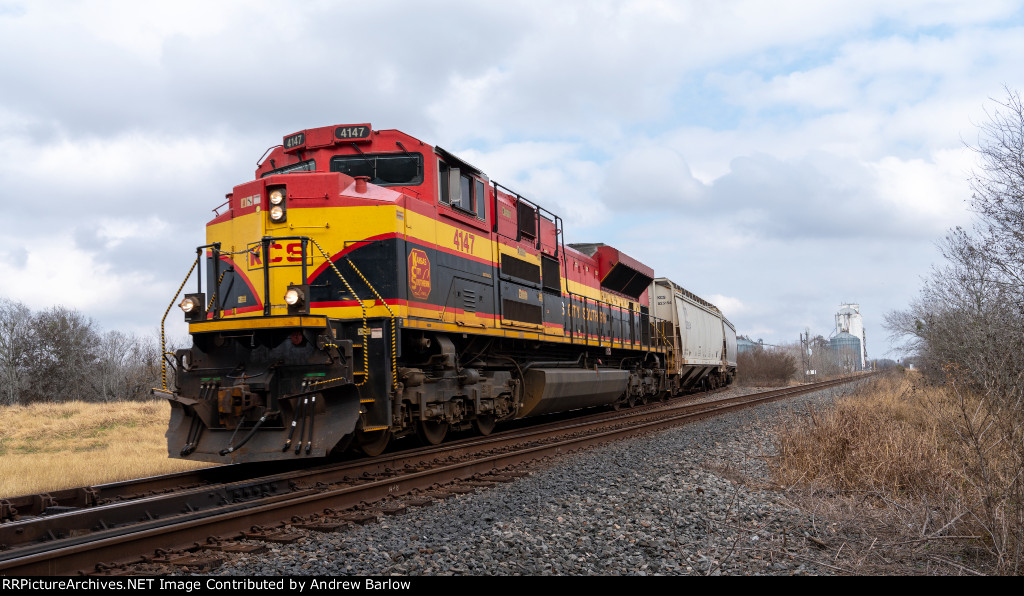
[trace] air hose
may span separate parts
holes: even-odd
[[[227,455],[235,450],[240,448],[253,437],[264,421],[272,414],[277,412],[268,412],[263,415],[255,424],[249,432],[238,445],[230,446],[224,449],[219,452],[221,456]]]

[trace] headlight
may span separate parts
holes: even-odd
[[[270,217],[273,221],[279,221],[283,220],[284,216],[284,211],[282,207],[278,205],[276,205],[271,208],[269,213]]]
[[[309,292],[309,286],[305,284],[290,284],[287,289],[284,295],[284,300],[287,305],[288,315],[296,315],[309,314],[310,308],[307,302],[307,295]]]
[[[180,308],[185,312],[183,313],[189,314],[196,310],[200,306],[197,302],[194,297],[187,297],[179,304]]]
[[[205,305],[205,297],[203,293],[187,293],[179,306],[183,311],[186,322],[195,322],[203,320],[206,316]]]
[[[284,200],[285,196],[283,190],[279,189],[275,189],[270,193],[269,198],[269,202],[273,205],[280,205]]]
[[[304,299],[302,291],[298,288],[292,287],[287,290],[284,296],[285,302],[290,306],[295,306],[302,303]]]

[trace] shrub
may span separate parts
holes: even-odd
[[[778,349],[757,348],[737,354],[738,383],[750,386],[783,386],[788,384],[790,380],[797,372],[797,365],[796,360],[792,355]]]

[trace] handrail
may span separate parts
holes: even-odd
[[[270,264],[269,251],[272,243],[284,240],[297,240],[301,241],[301,279],[303,284],[307,283],[308,271],[308,245],[311,240],[308,236],[263,236],[260,240],[262,255],[262,265],[264,281],[264,316],[270,316],[271,312],[270,283]],[[325,259],[330,260],[329,256],[325,255]]]
[[[659,323],[666,320],[632,309],[628,310],[631,319],[635,316],[642,318],[639,326],[635,331],[635,337],[631,337],[628,341],[639,341],[642,348],[653,349],[665,347],[667,343],[664,338],[664,334],[656,332],[645,332],[645,329],[657,329]],[[574,299],[579,301],[584,308],[592,304],[598,308],[607,307],[609,314],[615,305],[609,302],[568,291],[567,295],[570,307],[567,316],[570,328],[570,338],[576,339],[576,319],[572,308]],[[585,316],[583,322],[583,334],[585,341],[589,341],[588,337],[591,333],[589,321]],[[602,334],[605,329],[598,318],[597,336],[598,346],[602,346]],[[623,337],[617,340],[623,344],[627,339]],[[617,339],[609,335],[612,344]],[[648,323],[644,326],[644,318]],[[654,341],[656,337],[662,341]]]

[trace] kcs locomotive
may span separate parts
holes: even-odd
[[[736,369],[735,330],[718,309],[620,251],[602,244],[566,244],[561,217],[489,178],[481,170],[444,150],[396,130],[374,130],[368,123],[314,128],[288,135],[260,161],[254,180],[236,186],[207,225],[207,244],[196,249],[197,288],[181,301],[193,345],[173,353],[173,381],[155,392],[170,400],[172,412],[167,435],[170,456],[222,463],[321,457],[355,448],[373,456],[382,452],[393,438],[416,434],[424,443],[439,444],[450,430],[474,429],[485,436],[503,421],[595,406],[623,407],[733,380]]]

